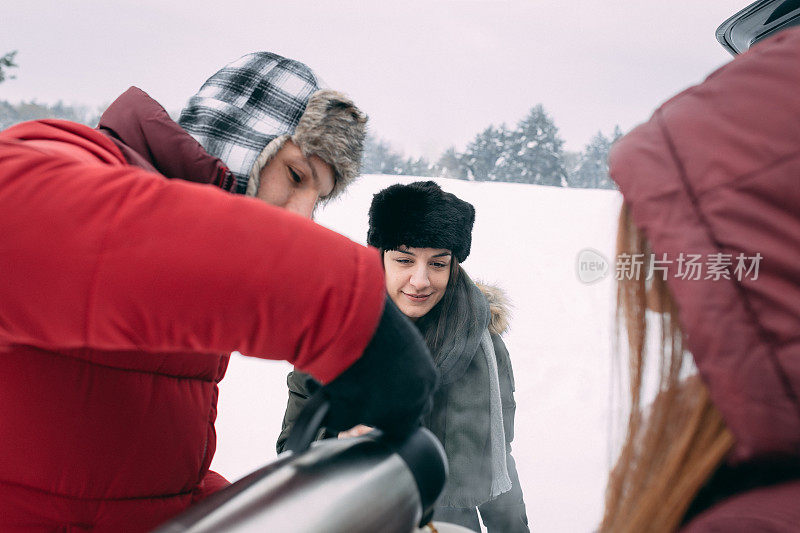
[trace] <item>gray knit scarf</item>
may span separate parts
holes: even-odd
[[[482,352],[486,358],[489,371],[490,428],[490,447],[492,476],[491,489],[491,495],[492,499],[511,489],[511,483],[507,468],[505,435],[497,362],[490,333],[487,328],[481,338]]]
[[[437,360],[437,366],[447,378],[447,399],[444,404],[452,403],[464,405],[470,402],[463,401],[479,396],[485,400],[489,413],[488,457],[471,457],[466,455],[483,452],[474,450],[468,453],[449,442],[445,435],[436,434],[443,442],[450,464],[451,476],[438,505],[453,507],[474,507],[494,498],[511,489],[506,460],[506,447],[497,361],[488,327],[489,317],[489,305],[479,288],[470,282],[469,296],[472,310],[478,317],[479,330],[450,332]],[[464,384],[467,370],[475,357],[485,358],[485,361],[473,361],[488,368],[488,380],[480,380],[481,390],[475,390]],[[461,431],[481,431],[474,423],[481,416],[454,418],[452,413],[448,411],[444,425],[448,432],[456,427]],[[490,479],[480,479],[484,476],[479,465],[487,460],[490,468]],[[446,408],[434,402],[434,410]]]

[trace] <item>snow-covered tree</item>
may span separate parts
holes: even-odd
[[[458,153],[455,147],[450,146],[439,158],[435,166],[435,174],[441,177],[444,177],[460,179],[467,179],[467,174],[466,169],[463,163],[463,154]]]
[[[504,126],[497,128],[490,126],[478,134],[474,140],[469,143],[465,151],[460,157],[461,162],[467,179],[479,181],[507,181],[497,174],[499,169],[503,164],[509,130]]]
[[[576,151],[569,151],[565,150],[563,153],[564,167],[567,174],[567,186],[572,187],[572,178],[579,166],[584,152]]]
[[[609,152],[613,142],[623,135],[620,127],[616,126],[611,138],[605,136],[602,132],[598,132],[589,142],[581,154],[577,167],[569,176],[569,183],[570,187],[613,189],[615,185],[609,176],[608,161]]]
[[[12,51],[7,53],[0,57],[0,83],[7,79],[13,79],[13,76],[9,76],[6,71],[10,68],[14,68],[18,66],[14,61],[17,51]]]
[[[500,171],[504,181],[509,181],[557,186],[566,186],[566,174],[563,156],[563,141],[558,134],[558,129],[553,121],[541,105],[536,105],[523,120],[521,120],[508,138],[505,152],[507,154]]]
[[[367,174],[392,174],[390,175],[402,174],[404,163],[403,157],[399,154],[393,151],[388,142],[378,139],[369,134],[366,139],[362,164],[362,173]]]
[[[368,134],[365,145],[362,163],[362,173],[369,174],[405,175],[424,176],[433,176],[436,172],[433,165],[423,158],[406,158],[401,154],[393,150],[389,143]]]
[[[405,161],[401,173],[407,175],[427,177],[435,175],[434,165],[430,164],[423,156],[415,159],[409,158]]]

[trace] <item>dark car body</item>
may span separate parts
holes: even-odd
[[[786,28],[800,24],[800,0],[759,0],[749,5],[729,18],[719,26],[716,32],[716,37],[720,44],[733,55],[737,55],[746,51],[754,44]]]

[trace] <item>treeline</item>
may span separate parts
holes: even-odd
[[[63,119],[81,123],[92,127],[96,126],[102,113],[101,109],[93,109],[83,106],[74,106],[65,104],[61,102],[51,105],[38,103],[34,101],[13,104],[0,99],[0,130],[4,129],[20,122],[50,118]]]
[[[492,125],[475,136],[462,153],[452,147],[447,150],[434,163],[422,158],[406,158],[392,149],[388,143],[374,137],[368,137],[364,161],[364,173],[447,177],[475,181],[494,181],[523,183],[567,187],[612,189],[614,185],[608,176],[607,159],[611,144],[623,134],[617,126],[609,137],[598,131],[581,152],[571,152],[565,151],[555,123],[541,105],[537,105],[513,128]]]
[[[541,105],[537,105],[513,128],[492,125],[476,135],[462,153],[450,147],[434,163],[422,158],[407,158],[393,149],[389,143],[373,136],[367,138],[362,171],[366,174],[388,174],[454,178],[475,181],[491,181],[525,183],[565,187],[611,189],[615,186],[608,176],[607,158],[611,144],[623,134],[617,126],[609,137],[599,131],[580,152],[565,151],[554,122]],[[20,122],[48,118],[71,120],[95,127],[103,109],[68,105],[61,102],[51,105],[38,103],[34,101],[14,104],[0,100],[0,130]]]
[[[102,112],[100,108],[94,110],[84,106],[73,106],[59,102],[53,105],[41,104],[34,101],[13,104],[7,101],[0,100],[0,130],[21,122],[49,118],[63,119],[81,123],[94,127],[98,122]],[[17,50],[6,53],[0,57],[0,83],[16,78],[9,70],[18,68],[16,61]]]

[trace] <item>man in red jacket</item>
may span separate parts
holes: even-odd
[[[318,201],[341,191],[358,173],[365,118],[348,99],[332,91],[319,91],[313,73],[302,64],[264,53],[248,55],[211,77],[181,116],[182,129],[146,93],[132,87],[108,108],[96,130],[60,120],[23,123],[0,133],[0,359],[0,428],[0,528],[4,531],[145,531],[159,524],[226,483],[208,469],[214,454],[217,387],[233,350],[254,356],[286,360],[322,381],[332,406],[328,425],[346,428],[360,422],[401,434],[411,429],[427,405],[436,379],[429,355],[414,328],[385,297],[382,268],[378,254],[289,211],[309,216]],[[226,190],[250,194],[257,199],[230,194]]]

